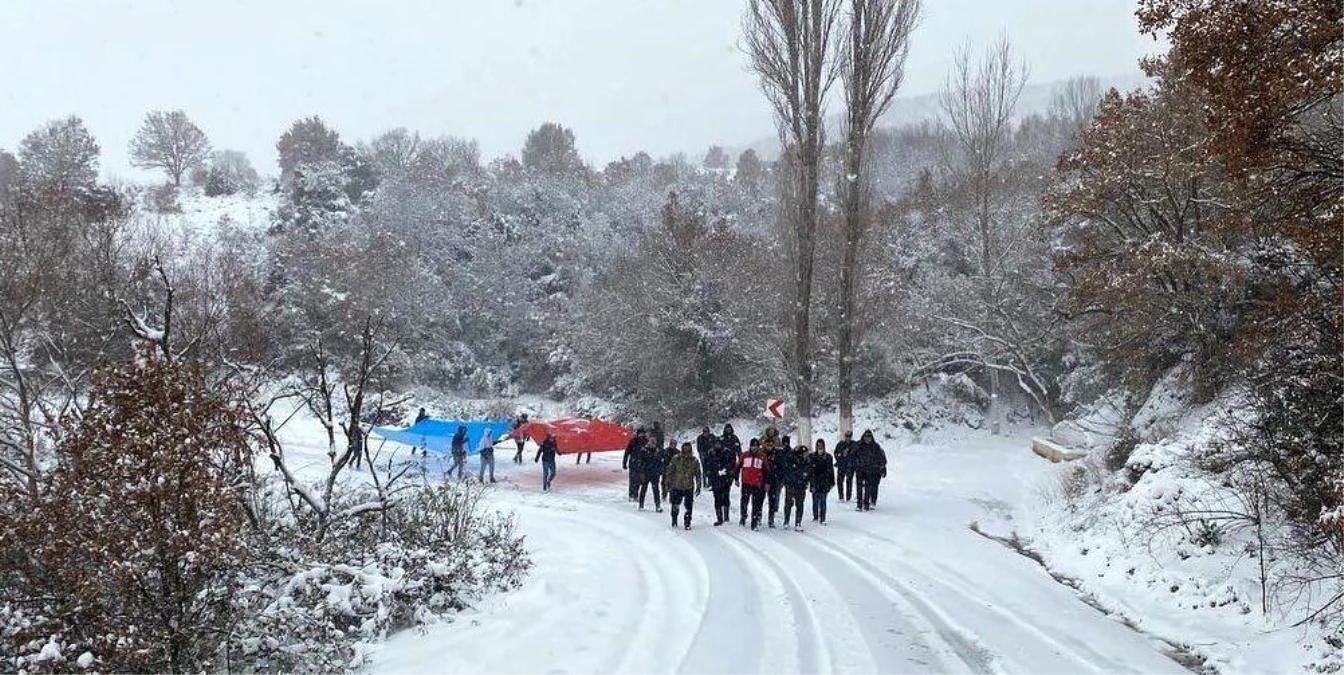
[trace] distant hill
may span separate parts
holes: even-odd
[[[937,93],[914,96],[898,96],[882,119],[880,125],[889,128],[937,121],[941,114]],[[1027,85],[1023,89],[1016,111],[1019,118],[1036,113],[1047,113],[1056,93],[1066,82],[1061,80]],[[773,134],[758,139],[748,144],[729,148],[730,155],[734,157],[749,148],[755,150],[763,159],[774,160],[779,154],[779,143]],[[1100,77],[1103,91],[1114,87],[1121,91],[1133,90],[1143,85],[1147,79],[1138,75]],[[840,126],[840,115],[834,115],[828,119],[828,134],[837,134]]]

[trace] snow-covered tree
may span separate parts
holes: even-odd
[[[253,193],[259,185],[260,180],[257,172],[245,154],[240,151],[230,150],[221,150],[213,153],[204,183],[204,191],[207,196],[231,195],[240,192]]]
[[[1061,158],[1062,181],[1046,200],[1054,219],[1055,259],[1070,289],[1066,311],[1075,316],[1080,339],[1099,351],[1103,359],[1136,378],[1153,377],[1189,355],[1207,367],[1226,360],[1231,339],[1243,316],[1243,268],[1233,253],[1238,241],[1219,225],[1227,216],[1228,184],[1218,162],[1207,150],[1207,134],[1192,92],[1171,83],[1149,93],[1107,94],[1090,129],[1083,134],[1079,148]],[[1215,373],[1206,369],[1205,377],[1215,382]]]
[[[130,143],[130,154],[133,165],[141,168],[162,169],[167,175],[173,186],[180,186],[182,177],[193,169],[204,165],[210,154],[210,144],[205,134],[180,110],[167,111],[153,111],[147,114],[140,128]]]
[[[864,327],[858,307],[864,259],[858,254],[868,232],[872,214],[871,138],[881,117],[886,111],[903,81],[910,36],[919,19],[920,0],[850,0],[846,20],[846,33],[841,44],[840,71],[846,104],[843,172],[838,189],[843,203],[837,348],[837,380],[840,427],[843,432],[850,432],[853,426],[854,370]]]
[[[708,150],[702,162],[705,168],[715,170],[724,170],[728,168],[730,163],[730,159],[728,154],[721,145],[712,145]]]
[[[233,578],[247,556],[239,478],[252,460],[242,414],[226,392],[211,386],[199,368],[171,363],[147,351],[138,360],[98,373],[83,417],[66,421],[71,427],[57,450],[60,460],[55,470],[43,478],[43,487],[36,502],[5,494],[9,506],[0,535],[0,545],[15,554],[3,558],[9,600],[42,599],[42,609],[20,635],[8,636],[29,659],[53,635],[60,636],[70,657],[87,650],[102,669],[121,671],[157,670],[177,672],[212,668],[228,632]]]
[[[790,236],[792,259],[795,267],[792,306],[794,393],[799,439],[805,446],[811,444],[814,350],[811,320],[817,226],[820,218],[819,196],[824,140],[825,105],[828,92],[837,75],[833,51],[840,38],[838,34],[841,2],[837,0],[750,0],[743,22],[743,37],[750,61],[774,114],[783,156],[784,197],[780,204],[780,229]]]
[[[60,193],[68,193],[93,186],[97,179],[100,148],[79,117],[72,116],[49,122],[23,139],[19,147],[19,158],[24,182],[38,190],[48,190]]]
[[[370,158],[380,175],[386,178],[393,178],[407,172],[411,167],[419,154],[421,140],[418,132],[412,132],[403,127],[397,127],[374,138],[361,151]]]
[[[0,149],[0,208],[10,201],[18,189],[20,178],[20,167],[17,159],[13,154]]]
[[[578,152],[573,131],[559,124],[548,122],[529,133],[521,153],[522,165],[529,170],[555,176],[572,176],[582,171],[584,167]]]
[[[287,183],[291,181],[299,166],[304,164],[341,163],[347,149],[338,132],[328,127],[320,117],[315,115],[295,121],[281,137],[276,145],[282,182]]]

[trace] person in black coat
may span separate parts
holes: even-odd
[[[421,407],[418,412],[414,420],[413,425],[425,420],[429,418],[425,408]],[[413,447],[410,453],[413,457],[418,449],[423,457],[425,453],[425,448]]]
[[[729,424],[725,424],[722,434],[719,439],[723,447],[733,452],[735,459],[741,456],[743,451],[741,442],[734,432],[733,427]]]
[[[871,430],[865,430],[855,449],[855,469],[860,486],[858,500],[857,511],[871,511],[876,501],[880,480],[886,476],[887,459],[884,451],[876,441]]]
[[[826,525],[827,505],[828,493],[834,485],[836,476],[834,467],[833,456],[827,452],[824,440],[816,439],[814,452],[809,456],[810,468],[810,476],[809,487],[812,494],[812,501],[813,521],[819,521],[822,525]]]
[[[702,467],[714,496],[715,512],[716,516],[715,527],[730,520],[730,503],[731,487],[737,471],[737,456],[732,450],[724,446],[720,440],[716,439],[702,462]]]
[[[780,452],[788,448],[789,438],[786,436],[780,439],[777,428],[771,426],[766,429],[761,444],[761,451],[765,458],[767,470],[766,490],[767,514],[767,523],[769,528],[775,528],[774,520],[779,508],[780,496],[783,486],[782,478],[777,464]]]
[[[779,472],[784,489],[784,526],[788,527],[792,513],[794,529],[802,531],[801,525],[803,514],[805,498],[810,479],[810,467],[806,446],[799,445],[795,448],[784,447],[776,453],[776,467]]]
[[[834,463],[836,470],[835,482],[838,489],[838,498],[841,502],[852,500],[854,496],[854,479],[855,475],[853,451],[856,444],[852,439],[853,431],[846,431],[842,440],[837,444],[834,454]]]
[[[703,464],[717,440],[710,430],[708,426],[702,428],[702,432],[696,439],[695,445],[697,457]]]
[[[649,432],[650,440],[654,442],[655,447],[661,448],[664,446],[665,434],[660,421],[654,421]]]
[[[556,474],[556,456],[558,452],[558,446],[554,436],[548,429],[546,436],[538,450],[534,462],[541,461],[543,472],[543,491],[548,491]]]
[[[642,449],[640,462],[641,480],[637,493],[640,511],[645,508],[645,502],[648,491],[652,490],[655,509],[660,514],[663,510],[661,506],[662,496],[662,478],[666,469],[664,454],[650,442]]]
[[[459,426],[456,431],[451,441],[451,455],[453,463],[446,475],[450,476],[456,471],[459,482],[463,479],[465,463],[467,454],[468,434],[467,430],[465,426]]]
[[[648,441],[644,426],[638,426],[635,435],[628,443],[622,461],[622,469],[628,471],[628,501],[637,501],[639,488],[643,481],[642,467],[645,447]]]
[[[660,481],[664,476],[673,459],[679,454],[679,449],[675,439],[672,439],[663,450],[655,454],[658,469],[658,473]],[[665,496],[668,491],[665,485],[663,485]]]

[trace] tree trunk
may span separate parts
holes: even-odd
[[[994,324],[993,310],[997,301],[994,287],[993,262],[993,226],[990,202],[991,181],[990,168],[987,164],[982,168],[978,182],[980,207],[978,215],[981,251],[981,259],[980,263],[983,287],[982,293],[984,330],[989,331]],[[994,368],[988,368],[990,395],[990,400],[986,417],[992,434],[1000,434],[999,411],[998,371]]]
[[[806,446],[811,445],[812,386],[811,344],[810,335],[810,305],[812,292],[817,212],[818,175],[817,148],[815,143],[809,143],[802,151],[800,171],[802,193],[798,210],[800,222],[797,232],[798,238],[797,293],[794,310],[794,354],[796,371],[797,425],[796,433],[799,442]]]
[[[838,398],[840,430],[842,434],[853,429],[853,396],[854,366],[859,339],[857,304],[859,269],[858,254],[865,228],[863,208],[861,167],[866,140],[861,132],[851,131],[846,162],[846,176],[842,177],[845,188],[844,219],[844,236],[841,266],[840,299],[841,309],[838,343]],[[862,111],[850,111],[852,115]]]

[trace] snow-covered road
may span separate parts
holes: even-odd
[[[1095,610],[1029,560],[967,529],[970,522],[1002,527],[1018,516],[1044,465],[1028,451],[1023,437],[966,436],[903,446],[887,443],[895,466],[876,511],[861,514],[832,498],[829,526],[819,527],[805,519],[806,532],[713,526],[709,492],[698,499],[693,531],[670,528],[668,513],[641,512],[625,500],[625,480],[617,454],[596,457],[591,465],[577,466],[561,458],[556,492],[540,493],[538,465],[501,466],[508,478],[492,491],[489,503],[515,514],[537,565],[520,590],[489,600],[454,623],[398,634],[371,655],[372,672],[704,672],[727,673],[790,672],[992,673],[1185,672],[1154,642]]]

